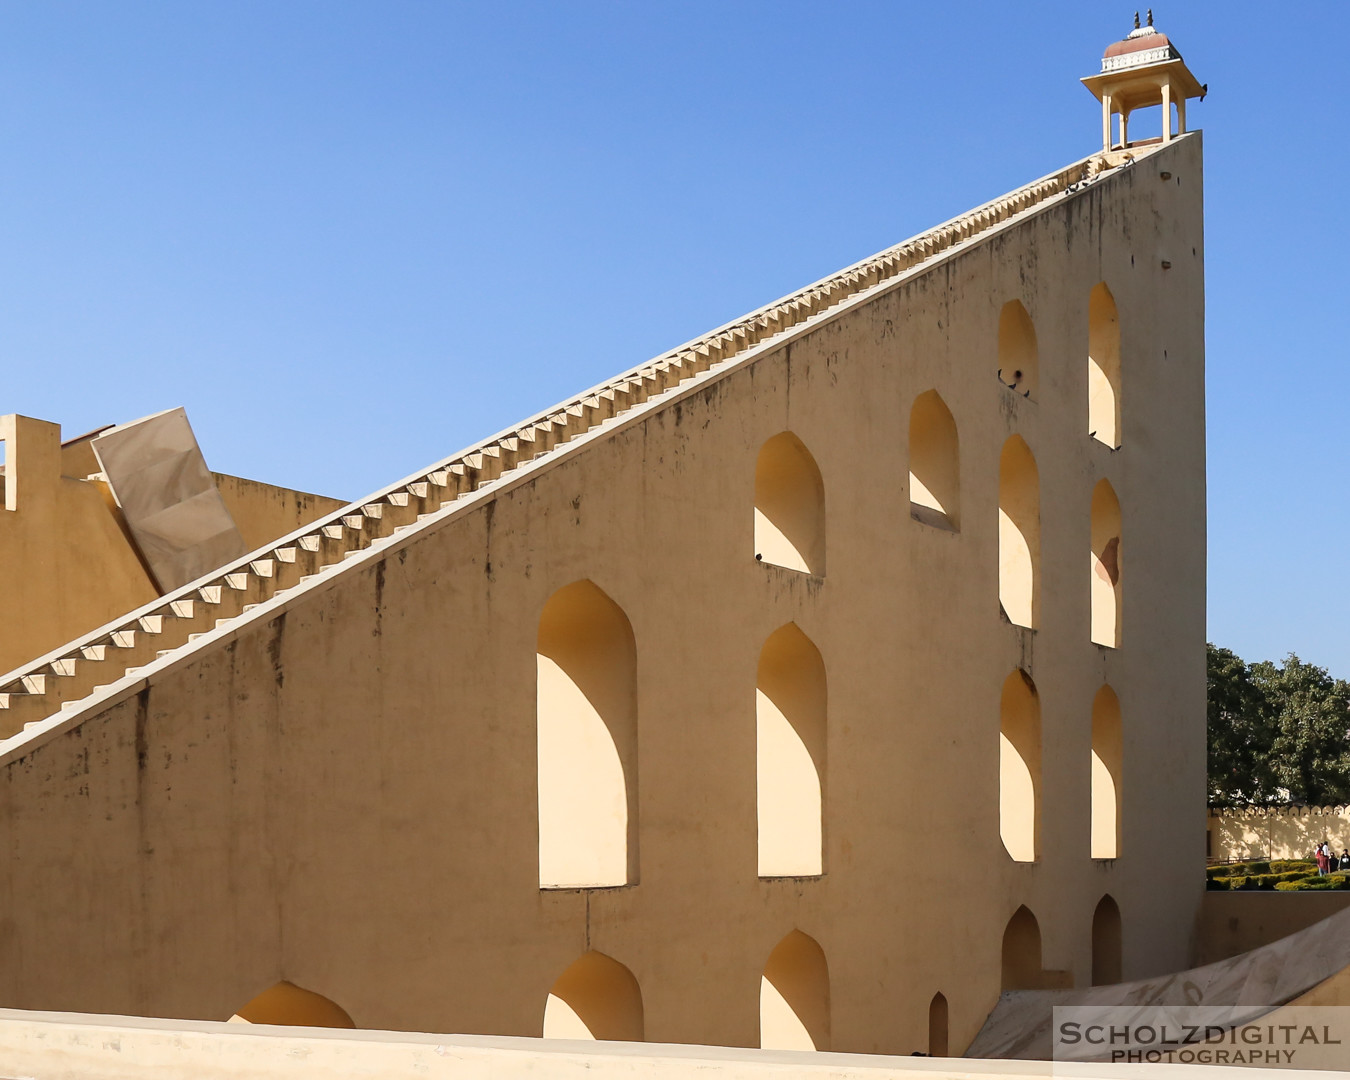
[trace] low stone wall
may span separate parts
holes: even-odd
[[[1350,806],[1280,806],[1214,810],[1208,812],[1207,854],[1210,862],[1272,858],[1281,859],[1309,857],[1315,844],[1326,841],[1338,852],[1350,846]]]
[[[589,1043],[521,1038],[279,1027],[83,1014],[61,1014],[0,1010],[0,1067],[6,1076],[59,1080],[318,1080],[357,1077],[498,1080],[520,1077],[543,1080],[684,1080],[692,1075],[711,1080],[777,1080],[788,1077],[810,1080],[1030,1080],[1050,1077],[1048,1062],[919,1058],[759,1050],[713,1046],[628,1043]],[[1165,1080],[1193,1067],[1177,1065],[1065,1064],[1055,1066],[1055,1076],[1084,1080]],[[1207,1080],[1247,1080],[1252,1074],[1246,1068],[1205,1067]],[[1297,1080],[1310,1074],[1275,1068],[1261,1075]]]
[[[1206,893],[1202,903],[1197,935],[1197,965],[1208,964],[1244,953],[1304,929],[1350,906],[1350,891],[1311,891],[1303,892],[1239,891]]]

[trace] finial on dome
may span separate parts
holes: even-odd
[[[1140,29],[1141,26],[1139,14],[1137,10],[1134,14],[1134,29]]]
[[[1147,11],[1147,25],[1152,28],[1153,25],[1153,13],[1151,7]]]

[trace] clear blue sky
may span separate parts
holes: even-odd
[[[1099,109],[1077,81],[1130,26],[1131,4],[733,3],[268,2],[0,2],[0,408],[59,421],[67,434],[185,404],[213,468],[353,499],[719,323],[1092,151],[1099,137]],[[1210,636],[1253,660],[1294,651],[1350,678],[1350,437],[1344,265],[1350,239],[1345,203],[1349,14],[1345,4],[1183,3],[1159,6],[1155,14],[1212,94],[1190,117],[1207,131]]]

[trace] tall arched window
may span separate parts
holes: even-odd
[[[1109,647],[1120,647],[1122,633],[1122,595],[1121,586],[1122,554],[1121,550],[1122,516],[1119,502],[1110,482],[1102,478],[1094,487],[1091,504],[1091,552],[1092,556],[1091,609],[1092,642]]]
[[[595,1040],[640,1041],[644,1040],[644,1011],[639,983],[628,968],[605,954],[593,950],[584,954],[564,971],[555,983],[548,996],[543,1016],[542,1033],[543,1038]]]
[[[755,475],[754,537],[756,557],[765,562],[816,575],[825,574],[825,501],[822,477],[813,457],[795,434],[785,431],[765,442],[757,457]]]
[[[779,943],[768,958],[761,980],[760,1011],[760,1047],[768,1049],[810,1050],[822,1051],[829,1048],[830,1018],[830,993],[828,968],[824,952],[814,939],[795,929]]]
[[[949,1011],[948,1002],[944,994],[938,992],[931,998],[929,1009],[929,1039],[928,1054],[933,1057],[947,1057],[949,1052]]]
[[[1089,299],[1089,348],[1088,379],[1089,435],[1114,449],[1121,445],[1120,362],[1120,331],[1117,308],[1113,296],[1104,281],[1093,287]]]
[[[758,664],[756,697],[758,854],[758,876],[814,876],[823,873],[823,792],[826,773],[827,697],[825,669],[818,649],[793,622],[772,633],[763,647]]]
[[[1000,313],[998,337],[998,376],[1005,386],[1017,394],[1035,399],[1038,386],[1038,347],[1034,325],[1023,304],[1018,299],[1006,302]]]
[[[1036,916],[1025,906],[1020,906],[1006,925],[1002,943],[1002,990],[1040,989],[1043,984],[1041,934]]]
[[[1033,629],[1038,623],[1040,554],[1039,476],[1035,460],[1024,439],[1014,434],[1005,442],[1000,459],[999,488],[999,544],[1000,600],[1005,614],[1012,623]]]
[[[584,579],[558,590],[545,605],[539,623],[537,651],[537,730],[540,887],[621,886],[637,880],[636,779],[637,755],[636,651],[631,625],[621,609],[596,585]]]
[[[1119,856],[1122,828],[1122,766],[1123,744],[1120,704],[1117,696],[1110,686],[1102,686],[1094,697],[1092,712],[1091,811],[1092,832],[1091,853],[1093,859],[1113,859]]]
[[[959,529],[959,438],[953,417],[940,395],[933,389],[918,396],[911,409],[909,431],[910,500],[912,517],[926,524],[955,531]]]
[[[228,1019],[232,1022],[286,1026],[352,1028],[356,1026],[347,1012],[327,997],[283,980],[254,997]]]
[[[1094,912],[1092,928],[1092,985],[1108,985],[1122,982],[1122,936],[1121,917],[1118,905],[1108,893],[1102,897]]]
[[[1041,764],[1041,724],[1039,699],[1034,683],[1027,673],[1018,668],[1004,682],[1001,698],[1000,760],[1000,833],[1005,848],[1014,860],[1030,862],[1038,858]]]

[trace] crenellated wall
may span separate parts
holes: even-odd
[[[1283,806],[1210,809],[1207,814],[1207,856],[1211,862],[1238,861],[1253,859],[1295,859],[1310,858],[1316,845],[1326,841],[1339,853],[1350,846],[1350,806],[1319,806]]]

